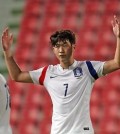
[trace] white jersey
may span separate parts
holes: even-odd
[[[10,118],[10,109],[9,105],[10,101],[10,96],[8,91],[8,87],[5,79],[0,73],[0,134],[12,134],[12,132],[11,128],[9,124]]]
[[[49,65],[45,74],[45,71],[41,68],[37,70],[31,71],[29,72],[32,79],[35,84],[40,84],[40,79],[44,80],[43,84],[49,93],[50,96],[53,104],[53,112],[52,121],[51,134],[92,134],[94,133],[90,117],[90,111],[89,107],[90,97],[93,85],[95,80],[90,73],[89,68],[93,72],[96,71],[99,78],[102,74],[104,62],[96,61],[91,61],[94,71],[92,69],[92,68],[87,66],[86,61],[77,61],[75,60],[73,64],[68,68],[70,69],[63,69],[60,65],[60,64],[53,66],[54,65]],[[45,77],[44,79],[43,75],[41,79],[41,74],[46,76]]]

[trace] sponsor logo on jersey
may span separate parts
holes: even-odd
[[[58,77],[56,76],[50,76],[50,79]]]
[[[86,130],[89,130],[89,127],[85,127],[82,129]]]
[[[83,72],[81,67],[78,67],[73,70],[75,78],[76,77],[81,77],[83,74]]]

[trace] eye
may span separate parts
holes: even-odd
[[[63,47],[67,47],[68,46],[66,42],[65,44],[64,42]]]
[[[55,48],[59,48],[61,46],[57,44],[56,43]]]

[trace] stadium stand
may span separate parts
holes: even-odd
[[[49,36],[54,30],[65,28],[73,30],[77,35],[77,44],[75,56],[77,59],[86,60],[84,59],[97,60],[107,60],[113,57],[115,48],[115,40],[110,22],[114,14],[119,15],[120,4],[120,0],[55,0],[26,0],[22,12],[23,12],[22,21],[20,21],[19,33],[17,37],[15,55],[16,59],[23,70],[30,70],[38,68],[52,63],[56,63],[55,57],[50,53],[51,49],[49,46]],[[13,82],[9,78],[9,85],[11,89],[12,99],[11,123],[13,130],[13,134],[49,134],[50,132],[51,121],[52,107],[51,101],[48,95],[45,90],[42,86],[37,86],[29,84],[21,84]],[[95,134],[120,134],[120,82],[119,83],[120,76],[120,71],[117,72],[108,76],[101,78],[97,80],[92,93],[91,100],[91,116],[95,130]]]

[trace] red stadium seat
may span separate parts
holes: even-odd
[[[47,3],[45,14],[49,14],[49,15],[53,14],[54,15],[58,15],[62,13],[63,11],[63,4],[60,3],[55,1],[54,2],[53,1],[51,5],[51,2],[48,1],[48,5]]]
[[[65,14],[69,15],[72,14],[82,14],[84,11],[84,5],[78,1],[70,2],[68,1],[65,6]]]
[[[110,119],[107,119],[103,120],[100,126],[100,133],[103,134],[110,134],[115,133],[115,134],[119,133],[119,128],[117,120]]]
[[[119,13],[120,6],[120,2],[116,0],[112,1],[107,1],[106,3],[106,7],[105,12],[109,14],[112,13],[112,14],[116,13],[114,14],[118,13]]]
[[[99,32],[102,26],[102,20],[103,16],[102,15],[94,14],[86,14],[84,18],[83,17],[84,23],[83,21],[84,27],[84,28],[88,30],[92,30],[97,31],[98,30]]]
[[[97,14],[102,13],[103,13],[105,9],[105,5],[104,2],[103,2],[96,0],[94,2],[92,1],[87,1],[87,2],[85,6],[86,10],[86,14],[93,13],[99,13]]]
[[[51,54],[50,39],[50,35],[55,31],[61,29],[70,29],[78,34],[77,39],[75,54],[76,59],[81,60],[108,60],[114,57],[115,43],[115,38],[112,31],[111,21],[114,13],[119,14],[120,4],[119,0],[91,0],[93,1],[76,0],[27,0],[24,9],[23,19],[22,20],[20,26],[19,34],[17,40],[15,57],[22,70],[29,70],[37,69],[44,66],[48,65],[52,63],[57,63],[57,61],[53,54]],[[11,123],[12,125],[14,134],[49,134],[50,132],[52,111],[52,104],[50,98],[45,89],[41,86],[36,86],[24,84],[19,84],[14,82],[9,79],[10,93],[11,91],[12,101]],[[120,134],[120,127],[119,113],[120,93],[119,91],[120,87],[120,81],[119,83],[120,74],[118,70],[117,72],[103,78],[97,80],[92,93],[90,107],[91,105],[91,116],[95,130],[96,134]]]
[[[44,8],[43,4],[41,4],[39,0],[35,1],[37,0],[32,1],[32,0],[31,1],[29,0],[28,3],[27,2],[24,10],[24,14],[28,16],[35,15],[33,16],[38,16],[39,17],[42,13]]]

